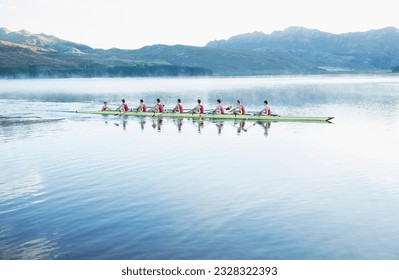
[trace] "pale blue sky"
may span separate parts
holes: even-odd
[[[225,39],[238,34],[256,31],[268,33],[277,30],[282,30],[290,26],[301,26],[333,33],[341,33],[383,28],[387,26],[399,27],[399,20],[396,1],[390,0],[369,1],[331,0],[324,1],[318,0],[280,0],[276,1],[256,0],[116,0],[109,1],[104,0],[0,0],[0,27],[5,27],[13,31],[25,29],[35,33],[43,33],[98,48],[109,48],[113,47],[134,49],[153,44],[181,44],[201,46],[214,39]]]

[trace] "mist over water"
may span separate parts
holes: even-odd
[[[0,80],[0,221],[0,259],[399,259],[399,228],[399,180],[396,174],[399,169],[399,105],[399,80],[397,76],[296,76],[289,77],[234,78],[92,79],[20,80]],[[123,97],[131,107],[136,107],[142,97],[150,107],[158,97],[171,109],[180,97],[185,108],[192,108],[200,98],[207,108],[214,108],[219,97],[226,107],[240,99],[248,110],[259,110],[266,98],[274,113],[282,115],[317,116],[335,116],[333,123],[260,123],[252,122],[179,120],[75,114],[78,109],[99,110],[105,100],[114,109]]]

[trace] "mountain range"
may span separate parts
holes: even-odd
[[[256,32],[238,35],[225,40],[210,41],[205,47],[178,45],[171,46],[163,45],[154,45],[135,50],[126,50],[114,48],[106,50],[92,48],[85,45],[64,40],[45,34],[33,34],[25,30],[13,32],[5,28],[0,28],[0,77],[16,78],[21,77],[103,77],[155,76],[254,75],[343,73],[379,73],[399,71],[399,30],[393,27],[389,27],[377,30],[339,34],[334,34],[301,27],[290,27],[282,31],[276,31],[270,34]]]

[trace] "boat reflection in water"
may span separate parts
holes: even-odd
[[[237,135],[241,135],[241,132],[244,131],[246,132],[245,125],[245,121],[241,121],[243,122],[234,122],[233,126],[237,128]]]
[[[259,121],[255,122],[251,122],[248,126],[247,123],[243,121],[244,122],[234,122],[233,125],[237,130],[237,135],[241,135],[242,132],[247,132],[256,125],[258,125],[264,128],[264,135],[267,136],[268,136],[268,130],[269,130],[271,126],[271,122],[263,122]]]
[[[183,120],[181,119],[173,119],[174,124],[177,126],[179,134],[180,132],[181,134],[183,124]]]
[[[255,122],[257,123],[253,123],[255,124],[253,125],[258,124],[262,127],[264,128],[264,135],[267,136],[268,136],[268,130],[269,130],[271,126],[271,122]]]
[[[141,130],[144,130],[145,122],[146,124],[145,120],[141,120],[140,123]]]
[[[243,121],[239,122],[224,121],[200,120],[173,119],[172,119],[154,118],[141,118],[143,119],[135,120],[131,121],[131,126],[132,128],[136,122],[140,130],[144,131],[146,126],[149,124],[155,131],[161,132],[164,126],[166,125],[165,129],[169,129],[170,123],[177,127],[178,134],[183,132],[183,123],[190,123],[196,130],[201,135],[203,131],[207,126],[211,126],[215,125],[217,129],[217,133],[220,137],[222,135],[222,131],[230,127],[234,127],[237,135],[240,136],[243,132],[247,133],[255,126],[261,126],[264,130],[264,136],[268,136],[268,132],[271,126],[271,122],[264,122],[260,121],[252,122],[247,122]],[[126,132],[128,121],[125,119],[120,122],[115,122],[114,125],[118,127],[121,126]],[[185,128],[189,131],[190,126]],[[108,121],[105,121],[105,124],[108,124]]]
[[[216,126],[218,129],[218,135],[221,135],[222,130],[224,126],[224,122],[218,122],[217,124],[216,122]]]
[[[201,121],[196,120],[192,120],[192,122],[197,128],[198,133],[201,134],[202,130],[204,127],[204,121],[200,120]]]
[[[124,129],[126,132],[127,128],[127,122],[128,124],[127,120],[124,120],[120,123],[118,122],[114,122],[114,125],[118,127],[120,126],[121,123],[122,124],[123,131]],[[105,121],[105,124],[108,125],[108,121]]]
[[[156,128],[158,132],[161,132],[161,128],[163,124],[163,119],[161,118],[157,118],[159,119],[153,119],[151,127],[152,126],[155,130]]]

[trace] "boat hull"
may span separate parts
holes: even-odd
[[[95,114],[107,116],[107,115],[120,116],[136,116],[140,117],[177,118],[185,118],[199,120],[225,120],[248,121],[252,121],[275,122],[281,121],[288,122],[328,122],[334,118],[332,117],[315,117],[293,116],[284,116],[274,115],[270,116],[258,115],[252,115],[216,114],[202,114],[180,113],[164,113],[142,112],[125,112],[121,113],[116,111],[92,111],[78,110],[77,113],[82,114]]]

